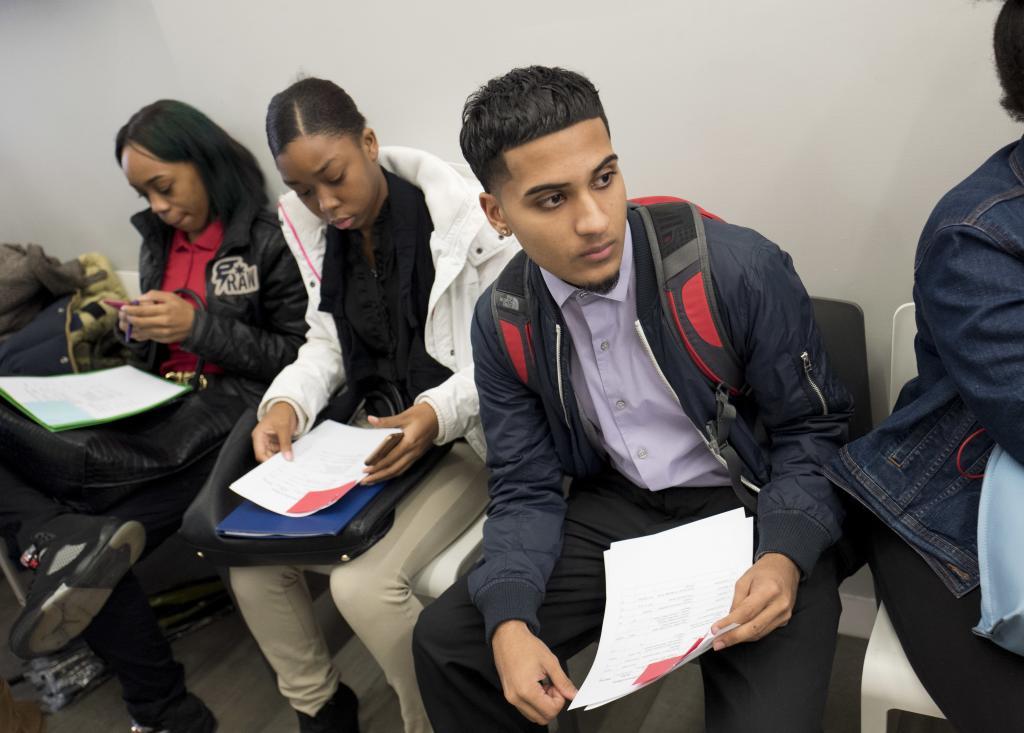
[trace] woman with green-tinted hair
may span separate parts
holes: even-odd
[[[199,699],[186,692],[183,669],[175,660],[138,581],[130,571],[131,565],[176,531],[187,508],[212,467],[220,444],[243,410],[255,406],[273,377],[295,358],[305,330],[306,292],[275,217],[266,211],[265,181],[251,153],[199,110],[181,102],[163,99],[140,109],[116,134],[115,157],[127,180],[148,205],[131,220],[142,236],[139,267],[141,297],[118,307],[118,327],[139,365],[165,378],[194,388],[187,398],[153,412],[83,431],[86,443],[97,446],[90,471],[119,469],[117,499],[106,492],[82,490],[73,503],[56,491],[33,462],[0,457],[0,525],[17,525],[23,564],[36,570],[26,606],[11,631],[11,649],[22,658],[50,654],[81,635],[120,681],[134,732],[207,733],[217,728],[213,715]]]

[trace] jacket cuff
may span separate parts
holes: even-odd
[[[475,594],[473,601],[483,616],[485,623],[485,643],[489,644],[494,631],[501,623],[511,620],[520,620],[527,624],[531,632],[535,635],[539,633],[539,625],[537,613],[543,599],[543,595],[526,582],[513,580],[495,582]]]
[[[810,575],[820,556],[833,542],[825,528],[813,519],[798,511],[773,511],[758,518],[759,545],[755,554],[755,562],[767,553],[780,553],[792,560],[800,570],[802,579]]]
[[[450,415],[446,415],[439,402],[431,395],[424,391],[414,400],[414,404],[426,403],[432,408],[436,416],[438,425],[438,434],[434,440],[434,444],[439,446],[444,445],[461,436],[451,435],[454,429],[452,425],[453,421]]]

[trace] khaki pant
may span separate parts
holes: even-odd
[[[231,568],[231,584],[245,620],[278,677],[278,687],[295,710],[314,716],[336,691],[339,681],[322,633],[314,620],[311,598],[303,576],[305,569],[330,575],[331,596],[344,618],[376,659],[399,699],[406,733],[431,731],[415,680],[411,644],[413,628],[423,606],[410,589],[413,578],[477,518],[487,505],[487,472],[482,462],[465,442],[459,441],[434,469],[398,504],[393,526],[381,540],[354,561],[336,566],[263,566]]]

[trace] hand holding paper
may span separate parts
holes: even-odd
[[[557,658],[540,639],[533,635],[524,622],[517,620],[510,620],[499,625],[492,636],[492,647],[495,663],[506,700],[517,708],[524,717],[539,725],[546,725],[556,718],[568,700],[572,700],[576,693],[576,688],[564,673]]]
[[[739,509],[648,536],[615,543],[605,552],[606,604],[600,640],[594,664],[569,709],[584,707],[589,709],[611,702],[653,682],[707,651],[716,640],[711,627],[717,620],[723,633],[732,629],[722,624],[735,594],[736,582],[750,566],[753,549],[753,522]]]
[[[769,553],[761,557],[737,582],[730,614],[712,625],[713,632],[735,627],[715,640],[714,649],[718,651],[734,644],[761,639],[775,629],[788,623],[795,605],[800,573],[795,563],[783,554]]]
[[[273,403],[252,432],[253,450],[257,461],[263,463],[279,452],[285,460],[291,461],[293,457],[292,448],[292,437],[296,431],[298,423],[298,418],[292,405],[284,401]]]
[[[392,430],[357,428],[326,420],[293,444],[294,460],[288,462],[280,452],[231,484],[230,489],[268,510],[289,516],[306,516],[333,504],[364,479],[364,460]]]

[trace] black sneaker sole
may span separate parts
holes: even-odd
[[[128,521],[118,527],[103,547],[98,550],[88,565],[59,586],[35,608],[26,608],[16,622],[11,632],[10,642],[13,653],[24,659],[53,653],[61,649],[80,635],[106,603],[114,587],[139,558],[145,546],[145,530],[138,521]]]

